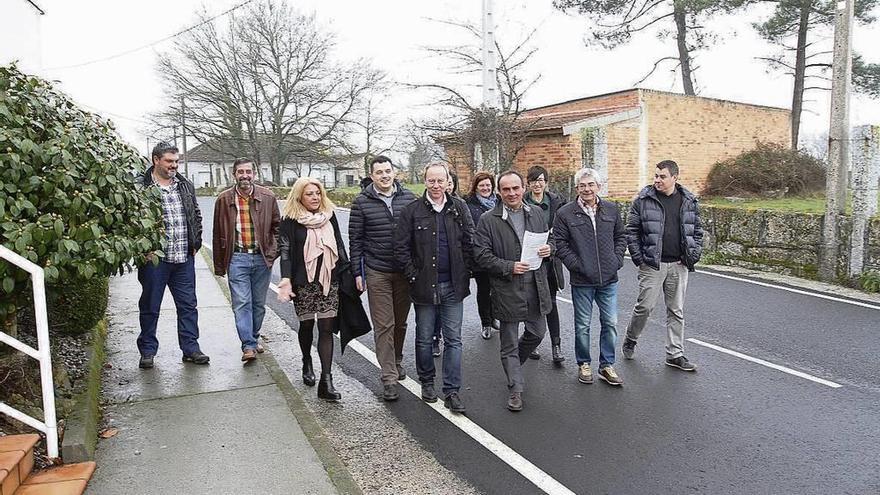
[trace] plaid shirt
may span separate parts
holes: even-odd
[[[182,263],[186,261],[188,256],[188,235],[186,217],[180,193],[178,189],[179,179],[175,176],[169,186],[156,185],[161,192],[166,242],[164,262],[173,263]]]
[[[597,229],[596,222],[596,215],[600,199],[596,197],[596,202],[593,206],[587,205],[579,196],[577,200],[579,205],[586,214],[590,217],[594,231],[594,233]]]
[[[250,200],[253,196],[253,187],[247,196],[243,196],[236,186],[236,201],[238,214],[236,218],[236,236],[235,247],[249,252],[255,251],[257,247],[255,230],[250,211]]]

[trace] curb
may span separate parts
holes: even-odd
[[[105,351],[104,346],[107,333],[107,321],[106,317],[91,329],[91,342],[87,350],[88,368],[85,390],[75,397],[76,404],[73,411],[67,418],[61,443],[60,454],[65,463],[76,463],[94,460],[94,456],[98,439],[98,426],[100,415],[99,399],[101,392],[101,384],[103,365],[105,361]]]
[[[331,481],[339,493],[343,495],[363,495],[362,491],[352,476],[344,462],[335,451],[314,415],[288,378],[272,354],[268,347],[259,360],[267,370],[284,398],[303,432],[322,463]],[[213,275],[225,297],[230,300],[229,288],[224,282],[224,278]],[[214,275],[213,262],[209,249],[202,247],[201,252],[207,263],[210,271]]]

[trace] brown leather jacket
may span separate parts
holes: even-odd
[[[236,218],[237,212],[235,186],[222,192],[218,197],[215,203],[213,230],[213,260],[215,275],[222,276],[226,274],[233,253],[236,237]],[[280,213],[276,197],[269,189],[254,185],[254,190],[251,202],[251,213],[258,245],[268,267],[271,267],[278,255],[277,240],[278,229],[280,222]]]

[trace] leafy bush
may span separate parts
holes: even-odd
[[[759,142],[755,149],[747,151],[735,157],[715,164],[707,177],[707,186],[702,193],[708,196],[798,196],[823,191],[825,187],[825,169],[822,161],[805,153],[776,144]]]
[[[145,261],[145,254],[160,249],[163,238],[161,219],[161,201],[154,189],[148,192],[138,189],[135,173],[143,170],[144,164],[137,151],[119,138],[110,122],[78,108],[74,102],[41,79],[23,74],[14,65],[0,67],[0,243],[44,268],[47,284],[70,283],[97,276],[105,277]],[[22,301],[29,297],[29,274],[0,259],[0,318],[8,322]]]
[[[50,287],[47,293],[48,319],[50,327],[54,330],[64,333],[78,335],[89,331],[104,317],[108,302],[108,277],[96,276],[89,279],[72,283],[63,283]]]
[[[873,293],[880,292],[880,272],[873,270],[864,271],[860,276],[859,281],[861,289],[867,292],[871,292]]]

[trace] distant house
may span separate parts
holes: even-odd
[[[552,185],[556,190],[571,195],[573,173],[584,166],[594,167],[607,177],[606,195],[617,197],[630,196],[652,181],[654,165],[661,160],[673,159],[681,166],[681,183],[698,192],[704,187],[707,175],[713,164],[753,148],[758,141],[787,144],[790,136],[790,110],[637,88],[549,105],[528,110],[520,116],[528,129],[523,140],[523,147],[516,156],[514,168],[524,173],[531,165],[542,165],[550,171]],[[464,185],[472,175],[472,151],[453,146],[445,150],[454,164]]]
[[[348,187],[356,185],[364,175],[363,170],[363,154],[291,154],[290,163],[282,164],[281,185],[286,186],[291,185],[300,176],[309,176],[320,180],[327,188]],[[179,171],[183,173],[198,187],[226,187],[234,182],[231,172],[232,165],[236,158],[244,156],[252,157],[249,153],[242,151],[241,143],[225,142],[215,139],[197,146],[189,150],[187,155],[181,159]],[[272,175],[268,161],[265,157],[269,155],[269,150],[261,147],[260,154],[263,159],[258,171],[258,180],[265,183],[271,181]]]
[[[41,17],[46,14],[37,1],[31,0],[2,0],[0,4],[0,65],[5,65],[17,60],[18,66],[24,73],[37,74],[42,70],[42,50]]]

